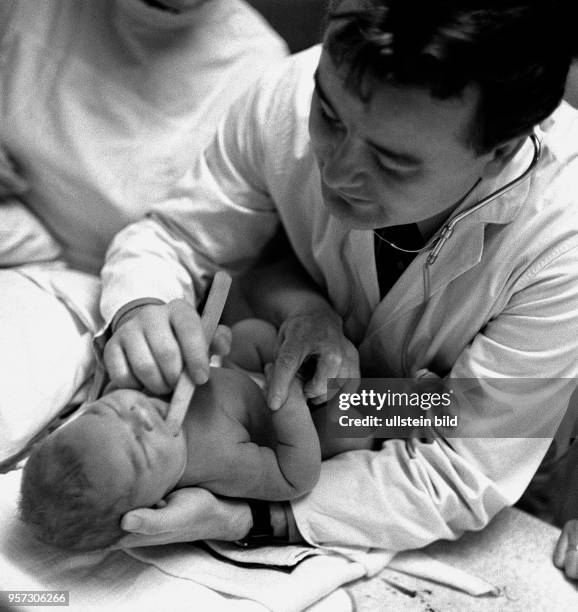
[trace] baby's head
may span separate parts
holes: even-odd
[[[186,445],[183,432],[174,437],[164,421],[168,405],[164,402],[134,390],[117,390],[88,405],[81,415],[54,432],[35,448],[27,461],[22,478],[20,508],[22,517],[40,540],[58,547],[76,550],[89,550],[111,546],[124,535],[119,523],[124,513],[138,507],[149,507],[159,502],[180,480],[186,459]]]

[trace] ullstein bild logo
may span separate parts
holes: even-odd
[[[511,378],[473,379],[440,379],[433,377],[425,379],[331,379],[328,383],[329,400],[325,409],[326,426],[331,434],[338,438],[398,438],[421,437],[425,438],[446,437],[552,437],[559,427],[570,427],[578,414],[578,379],[515,379]]]

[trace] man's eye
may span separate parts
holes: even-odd
[[[322,117],[326,122],[331,124],[335,126],[342,126],[341,120],[336,116],[328,111],[328,110],[320,100],[318,100],[318,106]]]
[[[417,169],[414,167],[410,167],[398,164],[390,160],[384,159],[377,155],[375,157],[378,163],[382,170],[394,177],[399,179],[403,179],[411,177],[417,173]]]

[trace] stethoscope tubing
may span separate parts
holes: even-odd
[[[435,262],[441,250],[451,236],[457,224],[465,218],[479,210],[518,185],[527,179],[537,166],[540,160],[542,152],[542,145],[538,136],[533,132],[530,137],[534,147],[534,155],[528,167],[517,177],[481,200],[476,204],[455,216],[445,223],[438,235],[433,241],[423,269],[423,299],[418,317],[421,318],[430,295],[430,278],[429,269]],[[408,354],[410,337],[409,330],[403,342],[401,359],[403,371],[406,376],[414,375],[408,369],[409,358]]]
[[[452,235],[456,225],[469,216],[520,184],[527,179],[537,166],[540,160],[542,152],[542,144],[536,133],[531,133],[530,138],[534,147],[534,155],[529,165],[524,172],[514,179],[485,197],[476,204],[452,218],[443,226],[438,236],[434,241],[430,251],[426,260],[426,266],[431,266],[436,260],[442,248]]]

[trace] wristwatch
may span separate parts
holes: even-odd
[[[282,538],[275,538],[273,528],[271,524],[270,509],[269,502],[251,499],[247,500],[250,508],[253,520],[253,524],[247,535],[240,540],[236,541],[236,545],[246,548],[252,548],[277,544],[285,543]]]

